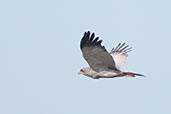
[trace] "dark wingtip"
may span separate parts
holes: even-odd
[[[127,46],[125,42],[122,43],[120,43],[114,48],[112,48],[111,53],[118,52],[124,52],[126,54],[131,51],[132,47],[131,48],[128,44]]]
[[[88,32],[85,32],[81,40],[80,47],[82,49],[87,46],[92,46],[97,45],[101,46],[102,40],[99,40],[99,37],[95,37],[95,33],[90,34],[92,33],[90,31],[86,31]]]
[[[80,47],[81,49],[86,45],[87,41],[88,40],[90,35],[90,31],[86,31],[88,32],[84,32],[84,34],[81,40]]]

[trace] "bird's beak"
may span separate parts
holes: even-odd
[[[81,71],[79,71],[78,74],[83,74],[83,72]]]

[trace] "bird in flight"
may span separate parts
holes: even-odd
[[[86,32],[85,32],[81,40],[80,45],[81,50],[84,58],[88,63],[90,67],[82,68],[78,73],[78,74],[82,74],[86,76],[90,77],[94,79],[105,78],[126,77],[144,76],[144,75],[136,73],[130,72],[125,72],[120,70],[120,69],[125,63],[128,56],[128,52],[130,52],[132,47],[130,47],[124,43],[120,43],[114,48],[109,52],[105,49],[105,47],[101,45],[102,41],[103,40],[99,40],[99,37],[95,37],[95,35],[93,32],[91,35],[90,31]]]

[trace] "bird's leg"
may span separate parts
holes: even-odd
[[[119,73],[118,76],[122,76],[129,77],[136,77],[134,75],[122,73]]]
[[[95,79],[99,79],[99,76],[94,76],[91,78]]]

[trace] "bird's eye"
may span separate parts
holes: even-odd
[[[84,72],[82,68],[80,71],[83,72]]]

